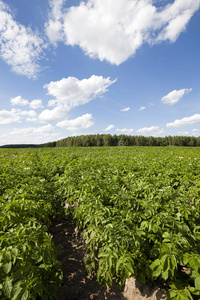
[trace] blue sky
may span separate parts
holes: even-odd
[[[103,133],[154,136],[181,135],[200,136],[200,34],[200,0],[90,0],[86,1],[70,0],[36,0],[32,1],[22,0],[0,0],[0,145],[15,143],[42,143],[76,135]]]

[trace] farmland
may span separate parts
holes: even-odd
[[[54,284],[59,285],[62,280],[62,267],[57,259],[56,249],[52,242],[48,229],[53,220],[63,214],[65,202],[73,206],[71,210],[76,223],[83,231],[83,236],[86,246],[85,262],[88,272],[95,272],[97,281],[102,284],[111,285],[114,277],[120,287],[129,276],[137,277],[142,283],[159,280],[167,287],[169,299],[199,299],[200,293],[200,149],[196,148],[156,147],[99,147],[94,148],[0,149],[0,267],[0,294],[2,299],[53,299],[52,288]]]

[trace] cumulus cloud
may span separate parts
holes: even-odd
[[[167,94],[166,96],[162,97],[161,102],[164,104],[174,105],[176,103],[186,94],[187,94],[192,91],[192,88],[188,89],[186,89],[174,90]]]
[[[176,0],[172,3],[165,6],[156,7],[156,1],[150,0],[95,0],[81,1],[79,6],[73,6],[65,10],[63,5],[65,1],[61,0],[57,1],[51,0],[50,5],[52,10],[49,16],[49,21],[46,25],[46,32],[51,42],[55,44],[58,41],[63,41],[68,45],[79,45],[85,53],[91,57],[109,61],[112,64],[118,65],[125,61],[131,56],[135,54],[138,48],[147,43],[152,45],[167,40],[171,42],[175,42],[180,34],[184,31],[189,21],[194,14],[200,7],[200,0]]]
[[[16,96],[18,97],[11,98],[11,104],[14,105],[25,106],[29,104],[29,101],[25,99],[21,99],[23,98],[20,96]]]
[[[37,113],[35,111],[31,110],[29,111],[21,111],[20,114],[21,116],[25,116],[26,118],[25,120],[29,122],[33,122],[37,121]]]
[[[198,9],[199,9],[200,5],[200,1],[198,0],[175,0],[171,5],[167,5],[165,9],[159,13],[160,17],[160,22],[165,23],[165,25],[161,32],[159,34],[157,39],[158,41],[167,40],[174,42],[176,41],[181,32],[185,30],[188,23],[191,18]]]
[[[18,97],[11,98],[11,104],[14,106],[25,106],[27,105],[32,109],[42,108],[43,107],[42,104],[42,100],[37,99],[33,100],[30,103],[28,100],[24,99],[20,96],[16,96]]]
[[[135,130],[131,129],[124,128],[122,129],[116,129],[117,132],[126,133],[131,133]]]
[[[153,126],[150,127],[145,127],[138,130],[135,132],[142,134],[147,134],[153,132],[159,133],[158,132],[158,130],[160,134],[162,131],[159,131],[159,127]]]
[[[0,124],[3,125],[13,123],[18,123],[22,121],[22,120],[31,121],[35,121],[37,116],[36,112],[32,110],[27,111],[23,111],[19,109],[11,109],[10,111],[6,110],[1,110],[0,113]]]
[[[34,128],[36,127],[20,128],[16,128],[13,130],[12,130],[10,134],[17,135],[17,134],[22,135],[37,134],[41,134],[52,133],[54,131],[54,127],[50,124],[47,125],[39,127]]]
[[[64,118],[69,111],[76,106],[83,105],[102,95],[107,91],[109,86],[113,84],[116,80],[112,81],[108,78],[103,78],[102,76],[98,76],[92,75],[89,79],[85,79],[79,80],[77,78],[73,77],[64,78],[59,81],[53,81],[43,86],[48,90],[48,94],[56,98],[49,101],[48,106],[56,106],[51,110],[47,109],[42,112],[39,117],[39,121],[43,122],[58,121]]]
[[[57,103],[62,103],[70,109],[77,106],[85,104],[96,98],[107,91],[109,86],[117,80],[112,81],[108,78],[104,78],[101,76],[97,76],[93,75],[88,79],[78,80],[77,78],[73,77],[64,78],[59,81],[53,82],[53,81],[43,87],[48,89],[48,94],[56,98]]]
[[[34,117],[38,116],[37,115],[37,113],[35,111],[31,110],[29,111],[19,111],[19,114],[23,116]]]
[[[51,12],[49,14],[49,20],[45,25],[45,30],[48,37],[51,43],[55,44],[59,41],[60,41],[64,40],[63,27],[62,21],[63,17],[63,11],[62,13],[63,7],[64,2],[65,4],[65,0],[50,0],[49,3],[51,8]]]
[[[14,109],[10,110],[12,111],[5,110],[1,110],[0,113],[0,124],[3,125],[9,124],[15,122],[20,122],[21,119],[19,113],[20,110]]]
[[[146,106],[142,106],[137,110],[141,111],[146,109]]]
[[[60,105],[51,110],[47,109],[46,109],[43,111],[41,113],[38,117],[38,120],[43,123],[43,122],[45,123],[57,121],[64,119],[66,115],[66,109],[64,108]]]
[[[69,120],[64,120],[60,122],[57,123],[56,126],[63,128],[70,131],[74,131],[82,129],[86,129],[90,127],[94,124],[92,120],[92,115],[87,113],[75,119]]]
[[[36,100],[32,100],[29,104],[30,108],[35,109],[42,108],[43,107],[42,102],[42,100],[38,99],[34,99]]]
[[[169,128],[172,127],[179,127],[192,124],[199,123],[200,121],[200,114],[195,114],[189,117],[185,117],[179,120],[178,119],[173,122],[165,124],[167,125],[165,126]]]
[[[198,132],[200,130],[198,129],[193,129],[192,132]]]
[[[126,107],[128,108],[121,109],[121,110],[119,111],[126,112],[130,110],[130,107]]]
[[[6,5],[0,0],[0,56],[7,64],[11,66],[13,71],[18,74],[27,76],[29,78],[36,78],[39,71],[40,71],[39,60],[41,59],[45,45],[42,39],[35,33],[29,28],[27,28],[14,20],[8,6]]]
[[[16,128],[15,128],[11,131],[7,132],[7,133],[0,136],[1,140],[1,144],[10,144],[12,140],[12,144],[39,144],[55,140],[57,140],[59,137],[55,131],[55,127],[54,127],[50,124],[46,124],[48,125],[37,127]]]
[[[115,126],[114,125],[110,125],[104,129],[106,130],[104,131],[109,131],[113,129]]]

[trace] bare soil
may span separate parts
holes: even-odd
[[[94,275],[88,275],[84,263],[85,248],[81,234],[72,219],[67,217],[62,219],[59,223],[56,223],[51,227],[50,232],[53,236],[53,241],[58,249],[58,259],[62,262],[63,268],[63,281],[61,287],[56,290],[56,299],[59,300],[121,300],[141,300],[145,299],[152,300],[162,300],[167,299],[165,290],[159,287],[144,285],[134,278],[130,278],[126,281],[124,286],[121,291],[115,283],[110,289],[96,283]]]

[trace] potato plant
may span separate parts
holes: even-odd
[[[60,285],[62,277],[61,267],[57,259],[56,249],[51,240],[51,236],[47,231],[47,226],[51,224],[51,220],[61,211],[62,206],[62,202],[56,193],[57,190],[54,177],[56,174],[54,165],[55,161],[52,164],[52,168],[46,166],[44,156],[32,150],[1,150],[0,155],[1,166],[0,169],[0,196],[1,200],[0,205],[0,299],[22,300],[29,299],[54,299],[52,284]],[[51,162],[51,156],[49,152],[48,157]]]
[[[168,299],[192,299],[196,296],[200,296],[200,187],[200,148],[155,148],[151,147],[121,148],[113,148],[77,150],[79,156],[70,162],[59,180],[62,192],[67,197],[67,201],[71,204],[75,202],[74,215],[80,227],[84,228],[83,237],[87,245],[86,264],[89,271],[95,270],[97,279],[101,283],[111,284],[114,277],[121,286],[125,280],[131,276],[137,277],[143,283],[160,278],[168,289]]]
[[[104,147],[100,148],[69,148],[1,150],[0,157],[0,299],[53,299],[52,285],[60,283],[62,275],[61,268],[57,260],[56,250],[51,241],[51,236],[47,230],[53,218],[63,213],[64,202],[75,204],[71,210],[77,223],[83,230],[83,236],[87,249],[85,259],[88,272],[95,272],[97,281],[101,283],[112,285],[113,277],[121,287],[127,277],[136,276],[142,283],[159,280],[164,283],[168,291],[167,295],[169,299],[196,299],[200,298],[200,148],[155,147]]]

